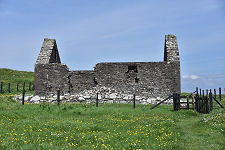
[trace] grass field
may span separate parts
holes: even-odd
[[[172,105],[162,105],[152,110],[148,109],[153,105],[137,105],[135,111],[130,104],[102,104],[97,108],[92,104],[79,103],[73,104],[61,104],[59,108],[56,104],[41,103],[43,104],[26,104],[23,106],[12,99],[12,94],[6,93],[0,95],[0,149],[14,149],[18,150],[31,149],[81,149],[85,150],[92,149],[150,149],[158,149],[197,150],[201,149],[208,150],[225,150],[225,110],[221,109],[215,102],[212,114],[203,115],[199,114],[192,110],[172,111]],[[223,96],[222,103],[225,107],[225,96]]]
[[[33,83],[34,79],[34,72],[20,71],[13,70],[5,68],[0,68],[0,82],[3,82],[3,92],[6,93],[7,93],[8,87],[8,83],[10,83],[11,91],[11,93],[21,93],[23,84],[25,81],[26,87],[26,91],[28,91],[28,86],[30,82]],[[19,85],[19,92],[17,92],[17,82]]]

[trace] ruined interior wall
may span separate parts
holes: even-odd
[[[70,71],[69,76],[70,82],[69,80],[70,84],[70,93],[77,93],[81,92],[85,90],[89,90],[96,85],[94,81],[94,71],[88,70],[83,70],[81,71]]]
[[[174,91],[180,93],[180,66],[179,62],[139,62],[133,63],[100,63],[95,66],[96,80],[98,84],[96,85],[101,86],[110,87],[110,88],[130,94],[144,95],[144,94],[148,93],[148,97],[159,97],[163,98],[171,95]],[[136,65],[137,71],[135,68]]]
[[[35,78],[34,82],[35,86],[35,95],[42,95],[52,92],[56,93],[57,90],[59,90],[63,93],[67,93],[68,91],[68,73],[69,71],[66,65],[64,64],[52,63],[50,64],[36,64],[35,67]]]

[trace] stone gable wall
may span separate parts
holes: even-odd
[[[44,95],[50,93],[56,93],[57,90],[59,90],[63,93],[67,93],[68,91],[68,75],[69,71],[68,67],[64,64],[61,64],[54,63],[50,64],[36,64],[35,67],[35,79],[34,83],[35,87],[35,95]]]

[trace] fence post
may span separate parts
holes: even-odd
[[[219,96],[220,102],[222,98],[221,97],[221,88],[219,88]]]
[[[24,105],[25,92],[25,90],[23,90],[22,93],[22,105]]]
[[[33,84],[32,89],[34,92],[35,87],[34,83]]]
[[[11,91],[10,87],[10,83],[8,83],[8,90],[9,94]]]
[[[31,91],[31,82],[29,82],[29,91]]]
[[[178,94],[177,93],[173,93],[173,99],[174,111],[178,111]]]
[[[60,104],[60,90],[57,90],[57,103],[59,107]]]
[[[214,89],[214,96],[216,100],[216,89]]]
[[[25,81],[23,84],[23,91],[25,91]]]
[[[180,93],[178,94],[177,92],[177,106],[178,108],[177,109],[179,110],[181,105],[180,102]]]
[[[19,90],[19,84],[17,82],[17,93]]]
[[[0,89],[0,93],[3,93],[3,82],[1,82]]]
[[[201,96],[201,88],[200,90],[200,98]]]
[[[206,99],[206,112],[208,115],[209,111],[209,104],[208,97],[206,97],[205,101]]]
[[[133,107],[135,110],[135,94],[133,94]]]
[[[196,95],[198,95],[198,87],[196,87]]]
[[[189,111],[189,96],[187,96],[187,108]]]
[[[202,90],[203,95],[203,99],[205,94],[204,91],[204,90]]]
[[[194,93],[192,93],[192,109],[195,110],[195,100]]]
[[[209,94],[210,106],[210,113],[213,109],[213,104],[212,93],[211,90]]]
[[[96,107],[98,107],[98,94],[97,92],[96,99]]]
[[[206,89],[206,97],[208,97],[208,89]]]
[[[199,105],[198,107],[199,101],[199,97],[197,96],[195,100],[195,107],[197,112],[199,112]]]

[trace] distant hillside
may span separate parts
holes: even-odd
[[[7,88],[9,82],[11,84],[11,88],[14,92],[16,89],[17,82],[19,84],[19,88],[21,89],[24,81],[26,84],[26,88],[31,81],[33,85],[34,79],[34,72],[22,71],[13,70],[5,68],[0,68],[0,82],[3,82],[4,92]]]

